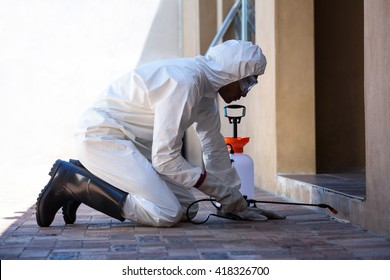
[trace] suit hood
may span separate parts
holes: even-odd
[[[198,56],[195,58],[197,62],[201,64],[211,87],[213,91],[217,92],[221,87],[251,75],[261,75],[264,73],[266,66],[266,59],[260,47],[248,41],[234,40],[228,40],[217,46],[210,48],[205,56]]]

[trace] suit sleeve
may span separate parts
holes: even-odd
[[[196,86],[181,85],[177,84],[170,87],[169,92],[156,104],[153,136],[152,155],[152,162],[154,169],[167,180],[175,184],[190,188],[195,185],[202,173],[201,168],[193,166],[181,155],[184,134],[187,128],[193,124],[195,112],[200,99]]]
[[[241,183],[238,175],[236,171],[232,166],[224,138],[220,132],[220,117],[217,102],[215,98],[203,98],[200,105],[200,110],[194,125],[201,143],[203,154],[203,158],[207,172],[214,175],[225,184],[231,187],[239,188]]]

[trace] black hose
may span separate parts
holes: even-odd
[[[186,211],[187,219],[193,223],[194,224],[202,224],[208,221],[211,215],[212,216],[228,219],[235,220],[243,220],[237,216],[233,215],[235,214],[220,215],[211,213],[203,221],[199,221],[199,222],[192,220],[194,219],[190,217],[189,209],[195,204],[206,201],[210,201],[214,207],[220,210],[220,208],[213,202],[217,202],[217,200],[211,198],[207,199],[202,199],[195,201],[188,206]]]

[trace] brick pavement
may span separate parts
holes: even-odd
[[[74,259],[125,260],[164,259],[173,260],[222,259],[281,260],[286,259],[323,260],[390,259],[390,239],[369,232],[355,225],[337,220],[321,210],[306,207],[285,205],[267,205],[263,207],[288,216],[285,220],[259,222],[235,221],[212,217],[206,224],[196,225],[189,222],[182,223],[172,228],[156,228],[137,225],[129,221],[119,222],[86,206],[81,206],[78,212],[78,219],[74,225],[65,225],[59,211],[51,227],[41,228],[36,225],[34,207],[30,208],[2,233],[0,240],[0,260],[23,259],[27,260],[42,259]],[[281,200],[263,191],[258,191],[255,198],[265,200]],[[212,205],[202,205],[203,212],[213,210]]]

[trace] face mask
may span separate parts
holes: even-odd
[[[247,94],[253,87],[254,86],[258,83],[257,78],[256,76],[249,76],[243,79],[239,80],[239,83],[240,89],[243,94]]]

